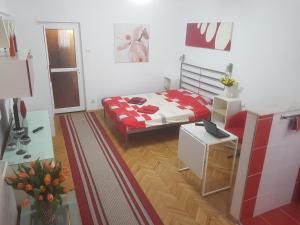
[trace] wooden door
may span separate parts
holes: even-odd
[[[82,63],[79,32],[78,25],[76,24],[47,24],[44,29],[49,67],[50,78],[52,91],[54,110],[55,113],[61,113],[79,111],[85,110],[84,93],[83,82]]]

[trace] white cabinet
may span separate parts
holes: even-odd
[[[179,88],[179,83],[180,79],[176,77],[172,76],[165,76],[164,79],[164,90],[177,89]]]
[[[0,72],[1,76],[0,89],[0,95],[1,99],[9,98],[30,97],[33,95],[33,88],[34,80],[32,60],[32,56],[28,55],[26,59],[20,59],[17,57],[0,57]]]
[[[17,48],[17,42],[15,34],[15,26],[13,21],[9,19],[6,19],[0,16],[0,73],[1,77],[0,88],[0,99],[12,98],[29,97],[33,96],[33,91],[32,93],[34,79],[33,72],[32,57],[29,52],[25,57],[18,57]]]
[[[222,96],[215,96],[213,100],[213,104],[212,111],[211,120],[218,125],[222,127],[224,127],[225,124],[228,118],[232,115],[240,111],[241,111],[241,100],[237,98],[229,98]]]

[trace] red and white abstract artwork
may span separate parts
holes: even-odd
[[[186,46],[199,47],[203,48],[216,49],[221,50],[230,51],[231,47],[232,36],[233,28],[233,22],[216,22],[214,23],[187,23],[186,40]]]
[[[115,38],[115,63],[130,63],[149,62],[149,25],[124,24],[115,24],[114,26]]]

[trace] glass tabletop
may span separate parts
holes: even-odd
[[[76,195],[74,191],[70,191],[67,195],[63,197],[63,201],[62,205],[58,207],[55,216],[55,221],[53,225],[82,225],[80,214],[77,203]],[[28,208],[23,208],[21,212],[20,221],[20,225],[43,225],[43,223],[38,219],[36,211],[34,207],[33,202],[30,203],[32,204],[27,207]]]

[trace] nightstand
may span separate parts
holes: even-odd
[[[177,89],[179,88],[179,83],[180,79],[178,77],[172,76],[165,76],[164,79],[164,86],[163,84],[164,90]]]
[[[215,96],[213,100],[212,112],[211,116],[211,120],[219,126],[223,128],[226,123],[227,119],[232,115],[240,111],[241,111],[241,100],[237,98],[228,98],[224,96]]]

